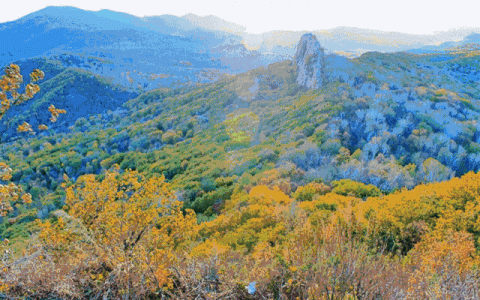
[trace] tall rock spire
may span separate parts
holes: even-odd
[[[324,73],[324,50],[320,45],[314,34],[308,33],[302,36],[297,46],[297,50],[294,58],[294,62],[297,67],[298,75],[296,82],[300,85],[315,89],[321,87],[323,83]]]

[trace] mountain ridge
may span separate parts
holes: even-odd
[[[217,37],[227,38],[229,44],[244,43],[248,49],[257,50],[263,54],[268,53],[283,56],[293,57],[295,49],[295,43],[306,31],[270,31],[259,34],[253,34],[246,32],[243,25],[233,23],[212,15],[203,17],[192,14],[181,16],[166,15],[138,17],[124,13],[106,10],[86,11],[98,17],[106,17],[121,24],[130,25],[135,24],[140,27],[170,34],[185,34],[194,36],[193,31],[203,30],[217,32]],[[452,29],[447,31],[430,34],[411,34],[393,31],[385,31],[343,26],[327,29],[313,31],[317,36],[321,44],[332,51],[347,52],[357,55],[370,51],[379,51],[383,52],[402,51],[421,48],[430,45],[435,45],[449,41],[458,42],[473,32],[480,32],[480,28],[470,28]],[[50,10],[58,13],[59,9],[54,7],[48,7],[38,12],[29,15],[38,15]],[[69,10],[79,12],[79,8],[65,7]],[[163,20],[156,24],[154,20]]]
[[[213,80],[217,76],[204,76],[205,72],[222,74],[247,70],[242,65],[257,67],[268,63],[271,59],[257,54],[255,59],[251,60],[250,50],[242,57],[235,57],[239,62],[234,70],[222,59],[222,52],[210,53],[211,49],[227,44],[236,43],[237,38],[233,35],[220,31],[204,30],[197,26],[182,28],[186,20],[174,17],[170,27],[164,25],[173,19],[171,17],[143,19],[127,14],[104,10],[97,12],[86,11],[72,7],[49,7],[28,15],[16,21],[0,24],[0,65],[4,66],[10,62],[33,57],[68,55],[75,55],[77,60],[92,56],[100,59],[109,57],[90,70],[98,74],[114,78],[116,82],[133,89],[153,89],[159,85],[166,86],[174,84],[191,84]],[[83,68],[84,63],[77,66]],[[125,79],[126,73],[131,74]]]

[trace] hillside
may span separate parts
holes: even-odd
[[[432,53],[368,52],[351,59],[333,53],[311,32],[297,39],[293,58],[258,67],[248,64],[246,73],[234,68],[236,58],[250,55],[245,46],[222,45],[215,48],[237,74],[220,76],[214,81],[134,92],[110,78],[99,75],[109,58],[61,54],[45,58],[30,58],[17,62],[26,81],[35,68],[45,73],[35,97],[9,109],[0,123],[0,236],[5,257],[0,274],[1,292],[6,295],[69,299],[131,298],[146,299],[224,299],[228,297],[236,299],[427,299],[433,294],[452,299],[478,299],[480,232],[478,223],[480,151],[480,51],[469,43]],[[101,10],[97,16],[115,21],[107,26],[132,26],[132,17]],[[66,110],[55,123],[49,121],[49,105]],[[1,97],[12,96],[6,77],[0,78]],[[30,123],[37,134],[17,130],[24,121]],[[209,18],[196,20],[196,26],[209,26]],[[184,22],[170,17],[172,28]],[[35,130],[41,124],[49,124],[49,130]],[[223,24],[232,30],[241,30],[234,24]],[[90,27],[75,28],[71,29],[88,31]]]
[[[246,172],[253,176],[292,164],[301,174],[298,184],[320,178],[327,182],[346,178],[377,186],[384,191],[413,186],[419,183],[449,179],[479,169],[478,97],[476,56],[469,53],[416,55],[403,53],[388,54],[370,53],[351,60],[335,55],[327,55],[321,61],[320,86],[314,90],[297,84],[299,71],[294,63],[286,61],[194,88],[164,89],[148,92],[126,102],[128,94],[115,93],[117,98],[106,107],[96,106],[95,111],[76,110],[72,94],[65,94],[66,98],[56,97],[65,89],[47,91],[49,82],[59,83],[74,79],[86,92],[77,99],[88,99],[89,87],[99,84],[82,72],[72,70],[63,72],[42,84],[42,93],[30,102],[31,109],[52,103],[71,112],[62,119],[61,130],[43,133],[37,138],[2,145],[5,159],[18,173],[13,177],[26,184],[30,177],[23,177],[24,171],[48,182],[57,182],[57,177],[48,175],[53,168],[53,174],[66,174],[74,178],[89,172],[99,173],[115,161],[122,169],[131,168],[150,173],[162,173],[194,203],[203,199],[198,193],[215,194],[216,187],[205,187],[206,182],[220,176],[237,176],[239,181]],[[69,168],[69,162],[57,163],[67,148],[73,151],[80,161],[74,168]],[[34,154],[26,161],[16,153],[18,146],[29,150],[23,152]],[[92,158],[87,150],[94,140],[98,148]],[[209,158],[192,156],[192,152],[209,153]],[[101,92],[107,97],[116,90],[111,87]],[[49,163],[35,160],[45,156],[49,157]],[[37,148],[45,141],[49,141],[50,146]]]
[[[81,69],[63,67],[55,61],[42,59],[32,59],[19,64],[25,79],[33,69],[42,69],[47,75],[40,85],[41,91],[31,100],[9,110],[0,123],[0,143],[18,137],[17,126],[26,121],[36,129],[40,124],[48,124],[53,133],[68,132],[70,127],[80,118],[88,118],[109,111],[115,111],[128,100],[137,96],[138,94],[129,92],[124,88],[114,84],[105,78]],[[62,118],[56,124],[49,121],[50,115],[47,108],[51,105],[68,111],[68,117]]]

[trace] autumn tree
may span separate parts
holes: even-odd
[[[20,91],[23,81],[23,77],[20,72],[20,67],[15,64],[10,64],[5,70],[5,74],[0,79],[0,121],[13,105],[19,105],[32,98],[40,91],[40,87],[36,83],[44,78],[44,73],[38,69],[34,69],[30,74],[30,82],[24,88],[23,94]],[[4,163],[0,161],[0,215],[5,216],[9,211],[14,210],[10,203],[15,203],[20,200],[24,203],[30,203],[32,199],[30,194],[23,192],[22,188],[12,183],[6,183],[12,178],[11,174],[12,170]],[[48,108],[51,115],[51,122],[55,122],[60,114],[67,113],[62,109],[57,109],[52,105]],[[17,127],[17,132],[27,132],[33,135],[35,133],[31,125],[26,122],[24,122]],[[47,130],[48,126],[42,124],[38,126],[38,130]]]
[[[19,92],[24,77],[21,75],[19,65],[12,64],[5,68],[5,74],[0,79],[0,120],[13,105],[18,105],[32,98],[35,94],[39,92],[40,87],[35,83],[44,78],[44,73],[36,68],[30,75],[30,83],[25,86],[23,94]],[[31,195],[27,193],[24,193],[22,188],[9,181],[11,177],[12,170],[4,163],[0,161],[0,215],[3,216],[7,215],[13,208],[11,204],[20,201],[24,203],[31,203]],[[33,132],[30,125],[25,122],[18,127],[18,132]]]
[[[98,180],[95,175],[83,175],[74,184],[66,177],[66,189],[65,212],[56,212],[60,216],[55,222],[47,221],[41,224],[42,230],[39,236],[47,252],[55,259],[56,265],[59,269],[69,260],[68,267],[71,271],[70,278],[66,277],[57,284],[66,284],[72,278],[81,278],[88,274],[87,281],[95,284],[97,292],[111,294],[114,298],[129,297],[142,297],[163,289],[167,290],[173,287],[173,276],[171,266],[196,235],[196,218],[193,211],[188,210],[184,216],[181,209],[182,203],[176,200],[169,184],[165,182],[164,177],[156,177],[146,178],[135,171],[126,171],[121,174],[117,168],[106,172],[103,179]],[[87,256],[90,262],[87,266],[82,263]],[[82,286],[74,286],[73,290],[78,290]]]
[[[40,87],[36,83],[44,78],[44,73],[38,69],[34,69],[30,74],[30,82],[24,88],[23,93],[20,93],[21,86],[23,82],[23,77],[20,72],[20,67],[14,63],[5,68],[5,74],[0,79],[0,121],[10,108],[14,105],[19,105],[32,98],[40,91]],[[60,114],[66,114],[65,110],[56,108],[53,104],[48,109],[51,115],[50,122],[55,123]],[[26,132],[32,134],[36,134],[31,126],[28,122],[24,122],[17,127],[17,132]],[[49,127],[41,123],[38,127],[39,130],[47,130]]]
[[[12,176],[11,174],[12,170],[4,163],[0,161],[0,216],[6,216],[9,212],[13,210],[12,204],[15,203],[21,202],[25,204],[31,203],[32,199],[30,194],[24,193],[23,189],[19,186],[9,181]]]
[[[31,83],[27,84],[23,93],[19,93],[20,88],[23,81],[23,76],[21,75],[19,65],[12,64],[5,69],[5,74],[0,79],[0,98],[1,102],[0,111],[0,120],[12,106],[21,104],[27,100],[31,99],[34,95],[40,91],[40,87],[34,83],[44,78],[44,73],[40,70],[36,69],[32,71],[30,75]]]

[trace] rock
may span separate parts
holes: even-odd
[[[256,282],[254,281],[255,282],[250,282],[248,286],[246,286],[247,292],[251,295],[255,293],[256,291]]]
[[[66,220],[72,218],[68,213],[63,210],[59,209],[57,210],[53,212],[52,211],[52,215],[56,217],[56,218],[60,218],[60,217]]]
[[[320,45],[315,35],[309,33],[302,36],[298,45],[297,46],[297,50],[294,59],[294,63],[297,67],[298,75],[296,82],[300,85],[308,88],[315,89],[322,86],[324,78],[325,57],[324,50]]]

